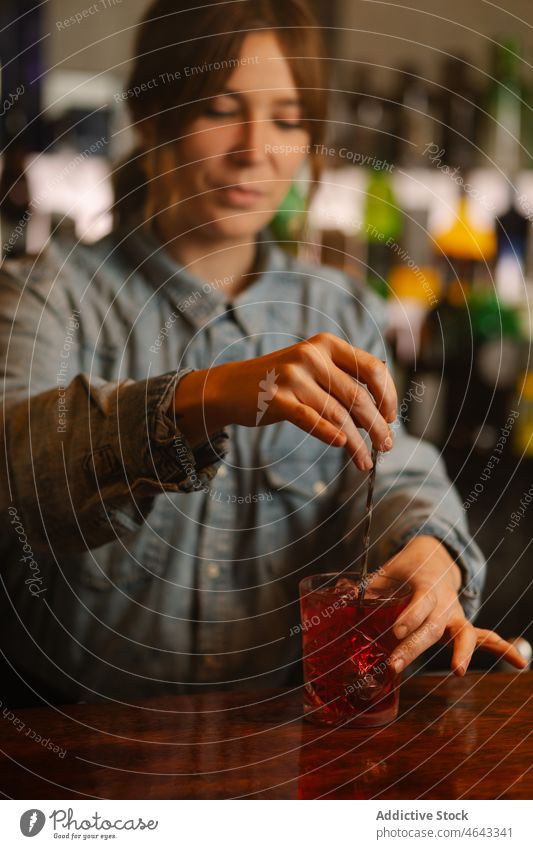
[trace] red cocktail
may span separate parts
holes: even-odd
[[[300,582],[300,603],[301,609],[305,690],[304,695],[304,711],[307,719],[322,724],[347,724],[363,726],[377,726],[391,721],[397,716],[399,703],[399,676],[394,673],[387,660],[398,641],[391,630],[398,616],[407,605],[411,591],[409,585],[377,574],[369,574],[362,600],[357,573],[346,573],[341,576],[331,573],[311,576]]]

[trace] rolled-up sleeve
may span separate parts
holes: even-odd
[[[103,416],[101,437],[106,444],[87,454],[83,465],[98,466],[98,454],[110,453],[115,470],[121,470],[130,486],[141,494],[154,494],[161,491],[168,484],[177,491],[192,492],[204,488],[216,473],[219,464],[226,454],[229,435],[226,431],[218,431],[208,440],[193,447],[180,431],[173,413],[174,396],[180,380],[194,369],[185,368],[143,381],[126,381],[120,384],[107,383],[99,379],[81,375],[81,379],[96,412],[91,418]]]
[[[35,551],[53,549],[57,555],[95,548],[139,529],[154,506],[154,498],[165,491],[190,493],[204,487],[215,476],[228,448],[229,432],[220,430],[207,441],[192,446],[180,431],[173,414],[175,390],[180,380],[193,369],[185,368],[142,380],[109,381],[79,371],[59,394],[56,379],[57,365],[51,355],[65,334],[60,311],[49,306],[43,310],[43,297],[27,288],[21,299],[20,285],[5,275],[0,300],[0,345],[3,368],[2,426],[2,476],[0,504],[4,516],[9,504],[15,502]],[[58,414],[58,399],[64,412],[62,419]],[[77,363],[74,347],[69,362]]]

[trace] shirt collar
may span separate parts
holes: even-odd
[[[224,280],[210,282],[195,275],[177,261],[167,252],[154,232],[147,225],[143,224],[132,231],[118,234],[123,249],[135,263],[135,270],[146,277],[157,290],[163,289],[181,315],[196,329],[200,329],[227,311],[233,309],[233,315],[246,333],[264,332],[266,322],[272,328],[273,317],[271,308],[276,305],[277,274],[287,268],[289,257],[277,244],[272,233],[267,226],[257,235],[257,250],[254,281],[236,296],[228,298],[223,287]],[[269,316],[265,315],[267,302],[269,307]],[[278,318],[282,319],[284,311],[280,310]]]

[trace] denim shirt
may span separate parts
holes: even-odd
[[[367,483],[343,449],[326,445],[288,422],[253,428],[229,425],[205,443],[183,438],[172,412],[176,384],[191,370],[257,357],[326,331],[387,360],[382,303],[361,282],[334,268],[299,261],[280,249],[267,228],[258,235],[257,274],[239,295],[228,300],[222,280],[207,283],[174,261],[145,225],[130,234],[117,231],[91,247],[54,239],[41,258],[5,262],[0,281],[0,316],[4,366],[1,491],[3,612],[0,625],[3,643],[15,668],[55,688],[65,700],[125,699],[208,688],[283,686],[300,662],[298,580],[312,572],[358,567]],[[382,458],[377,470],[370,567],[380,566],[417,533],[431,534],[443,542],[459,563],[464,578],[460,598],[469,619],[477,613],[486,561],[469,534],[462,507],[435,448],[408,435],[398,419],[393,450]]]

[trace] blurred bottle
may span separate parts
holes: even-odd
[[[416,361],[420,349],[422,328],[425,317],[431,307],[437,305],[441,290],[440,277],[432,255],[432,248],[428,232],[428,210],[419,209],[411,211],[404,219],[402,235],[393,252],[393,264],[390,273],[390,283],[391,297],[388,304],[389,335],[394,341],[394,348],[397,359],[404,364],[410,364]]]
[[[523,163],[521,144],[525,129],[523,96],[525,92],[521,79],[521,59],[519,43],[514,39],[508,38],[494,45],[490,71],[491,78],[485,96],[485,108],[487,115],[481,140],[483,164],[499,168],[506,176],[513,177]]]
[[[393,266],[391,273],[391,289],[399,300],[414,300],[428,308],[437,303],[441,290],[440,275],[435,262],[432,243],[428,230],[428,209],[414,209],[404,216],[401,237],[394,251]]]
[[[276,213],[269,226],[275,238],[279,241],[282,248],[292,255],[298,255],[299,241],[303,238],[307,221],[307,203],[303,193],[297,184],[293,182],[286,196],[278,208]]]
[[[518,456],[533,457],[533,371],[528,371],[521,374],[518,381],[517,388],[516,409],[518,409],[519,416],[514,427],[513,438],[514,448]]]
[[[385,298],[389,297],[389,277],[403,224],[403,215],[396,198],[390,173],[386,171],[371,169],[369,173],[364,211],[364,226],[362,235],[367,241],[367,250],[368,280],[375,290]]]
[[[522,167],[526,169],[533,169],[533,79],[531,57],[531,49],[529,55],[529,62],[524,61],[524,72],[522,78],[522,97],[523,101],[522,116],[522,140],[521,163]]]
[[[415,66],[407,65],[399,69],[398,86],[392,97],[394,116],[391,144],[393,151],[392,155],[394,162],[404,167],[421,167],[424,163],[424,150],[434,139],[436,130],[434,118],[435,106],[435,99],[427,82],[419,76]]]
[[[526,299],[525,284],[525,269],[528,250],[528,241],[531,225],[528,219],[514,207],[514,193],[510,192],[510,203],[507,209],[496,221],[497,250],[497,256],[495,268],[495,280],[498,296],[502,303],[513,305],[520,305]]]
[[[386,97],[384,92],[379,90],[366,67],[362,66],[356,69],[352,83],[352,94],[350,98],[351,126],[343,141],[347,148],[357,152],[360,156],[360,161],[383,160],[392,162],[395,150],[393,133],[395,120],[394,105],[390,98]]]
[[[442,127],[441,145],[443,150],[442,159],[443,163],[453,167],[457,166],[463,169],[470,169],[476,164],[478,157],[477,146],[479,125],[477,104],[479,100],[479,93],[472,81],[472,70],[465,57],[452,57],[445,59],[443,70],[443,91],[440,104]]]
[[[458,201],[457,211],[449,227],[434,234],[434,240],[437,251],[441,254],[443,266],[443,276],[449,302],[453,305],[463,305],[467,294],[476,281],[486,279],[490,282],[488,265],[496,256],[496,236],[494,227],[474,220],[470,213],[467,194],[462,191]]]
[[[518,311],[513,305],[500,302],[491,275],[497,252],[496,230],[472,216],[467,196],[463,195],[459,200],[456,217],[447,229],[435,235],[435,243],[442,256],[442,269],[447,285],[445,297],[428,319],[424,328],[422,350],[422,361],[430,371],[441,374],[442,384],[441,394],[445,395],[445,413],[441,416],[442,436],[455,448],[487,450],[493,446],[506,419],[520,361],[523,341]]]

